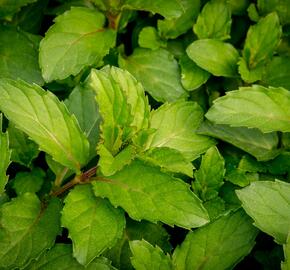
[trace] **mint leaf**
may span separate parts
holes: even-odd
[[[199,169],[195,172],[194,177],[195,175],[195,180],[192,184],[193,190],[200,195],[203,201],[212,199],[218,195],[219,188],[223,185],[223,180],[225,173],[225,163],[223,158],[216,147],[212,147],[207,150],[207,152],[203,155],[201,164]]]
[[[233,77],[237,77],[237,64],[239,57],[238,51],[230,44],[218,40],[208,39],[201,39],[203,40],[198,40],[189,45],[186,51],[188,55],[198,66],[212,74],[216,76]]]
[[[180,73],[177,61],[175,60],[173,55],[168,51],[164,49],[152,50],[140,48],[136,48],[131,56],[125,58],[119,57],[119,63],[120,67],[126,69],[136,77],[136,79],[142,83],[146,91],[156,100],[162,102],[172,102],[178,99],[187,97],[187,94],[184,88],[182,87],[180,79]]]
[[[290,210],[290,184],[288,183],[276,180],[275,182],[267,181],[260,181],[252,183],[251,185],[240,190],[235,191],[242,203],[242,205],[248,215],[252,217],[255,221],[254,225],[261,230],[274,237],[276,242],[281,243],[286,243],[286,241],[290,226],[290,218],[289,214]]]
[[[139,158],[151,163],[154,165],[161,167],[162,170],[175,173],[181,173],[186,175],[190,177],[193,177],[193,171],[194,167],[191,162],[186,159],[183,155],[182,153],[177,150],[172,148],[163,147],[159,147],[157,148],[151,148],[147,151],[139,155]]]
[[[214,269],[219,270],[232,268],[250,252],[255,243],[255,238],[257,234],[257,230],[251,225],[251,220],[243,211],[239,210],[239,211],[229,213],[221,217],[215,221],[205,226],[187,234],[186,238],[182,244],[174,250],[173,261],[177,269]]]
[[[173,265],[169,256],[164,254],[163,252],[158,246],[154,247],[151,244],[144,240],[136,240],[130,242],[130,248],[133,254],[133,256],[131,259],[132,264],[136,270],[150,269],[155,270],[168,270],[172,269],[173,270]]]
[[[64,79],[71,75],[76,75],[85,67],[93,65],[99,65],[101,62],[103,57],[109,52],[109,48],[113,46],[115,41],[115,32],[112,30],[104,28],[105,18],[103,14],[92,9],[81,7],[72,7],[70,10],[55,18],[55,24],[50,27],[40,45],[40,52],[39,59],[43,77],[47,83],[48,81]]]
[[[70,113],[75,115],[82,130],[85,134],[90,144],[90,158],[91,158],[97,155],[96,149],[99,139],[99,126],[101,119],[98,109],[97,103],[95,101],[95,92],[88,88],[82,85],[78,85],[80,86],[75,87],[68,98],[65,103]]]
[[[19,196],[28,192],[33,193],[35,193],[39,191],[44,181],[45,176],[45,172],[40,169],[38,167],[29,172],[21,172],[17,173],[15,177],[12,181],[12,186],[18,196]]]
[[[40,85],[44,83],[41,75],[41,73],[38,62],[38,50],[40,39],[40,37],[24,32],[11,26],[5,26],[1,25],[0,28],[0,73],[0,77],[4,77],[14,79],[22,79],[30,83],[36,83]],[[0,3],[0,11],[1,9],[1,5]],[[1,10],[0,15],[1,17]]]
[[[290,111],[288,111],[290,104],[290,94],[288,90],[281,88],[266,88],[258,85],[254,85],[251,87],[244,87],[239,89],[239,90],[228,92],[226,96],[219,98],[214,101],[214,104],[206,114],[206,117],[211,121],[218,124],[227,124],[235,127],[244,126],[251,128],[258,128],[263,132],[281,131],[286,132],[290,131]]]
[[[283,87],[287,89],[290,89],[290,80],[288,75],[290,71],[290,57],[285,57],[287,56],[281,57],[277,56],[272,59],[265,68],[262,78],[263,83],[275,87]]]
[[[290,268],[290,238],[289,233],[286,244],[283,246],[284,252],[284,257],[285,259],[283,263],[282,261],[281,268],[283,270],[289,270]]]
[[[0,4],[0,18],[13,15],[15,13],[20,10],[20,8],[30,3],[36,2],[38,0],[2,0]]]
[[[9,146],[12,151],[11,154],[11,160],[20,164],[24,166],[29,167],[31,166],[31,162],[38,156],[39,152],[37,144],[36,144],[25,135],[21,130],[17,129],[13,123],[9,121],[9,125],[7,130],[9,135]]]
[[[94,189],[96,196],[107,197],[114,206],[120,206],[126,210],[130,217],[136,220],[144,219],[152,222],[161,221],[170,225],[175,225],[186,228],[198,227],[203,225],[208,222],[208,216],[199,199],[189,190],[189,186],[181,180],[173,177],[165,173],[161,172],[159,168],[148,165],[141,161],[136,160],[114,175],[97,181],[93,183]]]
[[[244,81],[249,82],[253,82],[261,79],[263,70],[262,69],[268,59],[272,56],[274,51],[278,45],[280,40],[281,34],[281,28],[279,23],[279,19],[276,13],[271,13],[264,18],[260,19],[256,25],[250,27],[248,31],[243,50],[243,58],[241,62],[240,61],[239,71]]]
[[[69,229],[69,236],[73,242],[73,252],[74,256],[80,264],[87,266],[90,263],[106,249],[111,248],[122,235],[123,229],[125,225],[124,215],[120,209],[116,209],[106,200],[100,198],[96,198],[93,193],[90,185],[76,186],[68,195],[65,200],[65,205],[62,214],[62,225]]]
[[[83,266],[77,262],[72,253],[72,246],[68,244],[57,244],[49,250],[44,253],[37,261],[33,261],[25,270],[41,270],[60,269],[83,270],[85,269],[90,270],[102,269],[103,270],[111,270],[115,269],[106,258],[101,257],[97,258],[86,267]]]
[[[140,47],[151,49],[153,50],[157,49],[161,47],[166,47],[166,42],[162,40],[159,36],[157,30],[153,27],[148,27],[150,26],[146,27],[145,27],[140,31],[138,39],[138,43]]]
[[[40,149],[48,153],[57,161],[78,173],[82,165],[87,164],[89,147],[87,139],[81,131],[75,118],[71,116],[63,103],[59,101],[55,95],[48,91],[45,91],[37,85],[30,85],[22,81],[15,81],[7,79],[0,79],[0,108],[11,122],[13,122],[17,127],[24,132],[37,143],[39,144]]]
[[[252,155],[260,161],[264,161],[272,159],[276,157],[281,151],[277,149],[278,147],[278,137],[276,132],[269,133],[263,134],[260,130],[252,128],[251,129],[244,127],[233,127],[226,125],[219,125],[213,124],[206,120],[200,126],[197,131],[198,134],[202,134],[214,137],[231,144],[235,146]]]
[[[0,197],[5,190],[5,187],[8,181],[8,177],[6,174],[7,169],[10,163],[11,152],[9,149],[9,139],[8,132],[3,133],[2,130],[2,121],[3,117],[1,113],[0,116],[0,161],[1,159],[0,166]]]
[[[183,0],[179,2],[181,4],[184,11],[182,15],[178,16],[177,18],[171,19],[158,20],[158,30],[161,36],[167,39],[174,39],[183,34],[187,32],[192,26],[198,14],[200,7],[200,0],[190,1],[192,0]]]
[[[48,206],[46,207],[40,202],[36,195],[29,193],[25,193],[9,202],[2,205],[0,209],[1,213],[0,223],[1,227],[0,232],[1,236],[0,249],[0,268],[7,269],[23,268],[33,259],[37,259],[42,252],[51,247],[54,243],[56,235],[59,233],[60,227],[60,213],[61,204],[58,199],[52,199]]]
[[[230,38],[231,22],[232,24],[230,6],[226,0],[212,0],[207,2],[203,8],[197,19],[196,23],[195,23],[193,28],[195,33],[199,39],[212,39],[225,40]]]
[[[205,83],[206,83],[210,76],[210,73],[201,68],[197,65],[185,54],[180,58],[179,63],[181,70],[181,82],[183,86],[186,90],[191,91],[196,89],[203,85]]]
[[[197,103],[193,102],[181,101],[169,104],[164,104],[155,111],[152,112],[151,116],[150,127],[157,130],[149,139],[147,143],[149,147],[167,147],[175,149],[180,152],[189,160],[193,160],[213,145],[215,144],[215,141],[205,136],[199,135],[195,132],[203,119],[203,110]]]
[[[142,87],[131,74],[126,71],[113,67],[112,68],[107,67],[99,71],[93,70],[85,84],[96,92],[96,97],[102,119],[101,130],[101,137],[106,148],[114,155],[118,152],[123,142],[125,142],[141,129],[146,128],[148,125],[150,107],[146,98]]]

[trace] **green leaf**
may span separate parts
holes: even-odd
[[[94,270],[98,269],[103,270],[111,270],[115,269],[106,258],[101,257],[97,258],[86,267],[83,266],[77,262],[72,253],[72,246],[67,244],[57,244],[49,250],[44,253],[37,261],[33,261],[25,270],[46,270],[59,269],[82,270]]]
[[[82,130],[85,134],[90,144],[90,158],[93,158],[97,153],[96,149],[99,139],[99,127],[101,119],[95,99],[95,92],[88,88],[82,85],[78,85],[80,86],[75,87],[68,98],[65,103],[70,113],[75,115]]]
[[[187,94],[184,88],[182,87],[180,79],[180,73],[177,61],[176,61],[171,53],[164,49],[151,50],[147,49],[140,48],[136,48],[131,56],[124,58],[119,57],[119,63],[120,67],[126,69],[136,77],[136,79],[142,83],[146,91],[156,100],[162,102],[172,102],[178,99],[187,97]]]
[[[191,162],[186,159],[183,155],[182,153],[175,149],[166,147],[161,147],[157,148],[151,148],[147,151],[139,155],[139,158],[151,163],[154,165],[159,166],[162,170],[175,173],[181,173],[186,175],[190,177],[193,177],[193,171],[194,167]]]
[[[205,39],[195,41],[188,47],[186,51],[188,55],[198,66],[212,74],[216,76],[233,77],[237,77],[237,64],[239,56],[238,52],[232,45],[218,40]]]
[[[8,177],[6,174],[7,169],[10,163],[11,151],[9,148],[9,139],[8,132],[3,133],[2,130],[2,114],[0,114],[0,162],[0,197],[5,190],[5,187],[8,181]]]
[[[211,121],[218,124],[227,124],[234,127],[243,126],[250,128],[257,128],[264,132],[280,131],[285,132],[290,132],[290,110],[288,109],[290,105],[290,93],[286,89],[280,88],[266,88],[258,85],[254,85],[251,87],[243,87],[238,90],[227,92],[226,96],[219,98],[214,101],[214,104],[206,114],[206,117]]]
[[[76,75],[85,67],[93,65],[99,65],[101,62],[103,57],[109,52],[109,48],[113,46],[115,42],[115,33],[113,30],[103,28],[105,22],[105,18],[103,14],[94,10],[83,7],[72,7],[70,10],[55,18],[55,24],[50,27],[40,45],[40,52],[39,59],[43,77],[46,82],[59,79],[59,80],[64,79],[71,75]]]
[[[217,218],[223,214],[226,210],[226,206],[225,202],[222,198],[218,197],[216,197],[210,200],[205,202],[204,205],[204,206],[208,212],[211,221]]]
[[[279,19],[276,13],[271,13],[264,18],[260,19],[256,25],[250,27],[248,31],[243,50],[243,58],[241,62],[240,61],[239,71],[244,81],[249,82],[253,82],[261,79],[264,65],[267,60],[272,57],[274,51],[279,44],[282,31],[279,23]]]
[[[285,56],[281,57],[277,56],[278,57],[273,57],[272,61],[267,65],[264,71],[262,79],[262,82],[268,85],[275,87],[283,87],[289,90],[290,88],[290,80],[289,76],[290,72],[290,57]]]
[[[93,193],[90,185],[82,185],[74,188],[65,199],[65,205],[62,214],[62,225],[69,229],[69,236],[73,242],[73,254],[79,263],[86,266],[102,253],[106,248],[111,248],[122,235],[123,229],[125,225],[124,213],[119,209],[115,209],[108,201],[100,198],[96,198]]]
[[[100,180],[93,183],[95,195],[108,198],[114,206],[120,206],[126,210],[130,217],[136,220],[144,219],[152,222],[161,221],[170,225],[175,225],[186,228],[198,227],[203,225],[208,222],[208,216],[199,199],[190,190],[188,185],[181,180],[161,172],[159,168],[148,165],[141,161],[136,160],[114,175]]]
[[[289,14],[290,16],[290,4],[289,0],[279,1],[281,0],[258,0],[257,2],[258,8],[260,13],[265,14],[275,11],[278,13],[280,20],[282,24],[286,24],[290,23]]]
[[[98,148],[98,153],[100,157],[98,164],[99,167],[102,174],[106,176],[112,175],[123,168],[126,165],[130,164],[130,163],[135,157],[137,152],[134,146],[130,145],[129,145],[123,149],[115,156],[113,156],[110,152],[105,146],[101,144]]]
[[[190,270],[194,269],[215,270],[231,269],[249,253],[255,244],[255,238],[257,234],[257,230],[252,225],[251,220],[243,211],[239,210],[234,213],[232,212],[203,227],[188,233],[183,243],[175,249],[173,256],[173,260],[177,270]]]
[[[140,31],[138,39],[138,43],[140,47],[146,48],[154,50],[157,49],[161,47],[166,47],[166,42],[161,39],[158,34],[157,30],[153,27],[145,27]]]
[[[290,234],[288,234],[287,242],[286,243],[283,247],[284,253],[284,257],[285,259],[283,263],[282,261],[281,268],[283,270],[290,270]]]
[[[12,151],[11,154],[11,160],[20,164],[27,167],[30,167],[31,165],[32,160],[36,158],[38,156],[39,152],[37,144],[36,144],[31,140],[29,140],[27,136],[21,130],[17,129],[13,123],[9,122],[8,130],[9,138],[9,146]]]
[[[167,39],[174,39],[183,34],[187,32],[192,26],[196,18],[197,18],[200,7],[200,0],[190,1],[192,0],[181,0],[180,3],[183,6],[184,12],[181,16],[177,17],[178,18],[170,19],[158,20],[158,30],[161,36]]]
[[[174,270],[173,265],[169,256],[170,255],[165,255],[161,249],[158,246],[154,247],[151,244],[144,240],[136,240],[130,242],[130,248],[132,252],[133,256],[131,259],[132,264],[136,270],[144,270],[148,269],[155,270]]]
[[[21,172],[17,173],[15,177],[12,181],[12,186],[18,196],[19,196],[26,193],[26,192],[35,193],[39,191],[44,181],[45,176],[45,172],[39,168],[37,167],[30,172]]]
[[[179,63],[181,70],[181,82],[184,88],[189,91],[195,90],[205,83],[206,83],[210,76],[210,73],[201,68],[192,61],[187,55],[184,55],[180,58]]]
[[[260,130],[252,128],[251,129],[244,127],[233,127],[225,125],[219,125],[213,124],[206,120],[200,126],[197,131],[198,134],[208,135],[221,140],[229,143],[256,157],[260,161],[264,161],[272,159],[277,156],[281,151],[277,149],[279,141],[277,134],[273,132],[265,134],[260,131]]]
[[[21,7],[22,7],[30,3],[36,2],[38,0],[1,0],[0,7],[0,18],[7,17],[5,16],[10,16],[19,11]]]
[[[232,14],[237,15],[245,15],[247,13],[247,9],[249,5],[250,0],[229,0],[228,2],[230,6]]]
[[[89,145],[87,139],[81,131],[75,118],[71,116],[63,103],[59,101],[55,95],[48,91],[45,91],[36,85],[30,85],[22,81],[15,81],[3,78],[0,82],[0,108],[11,122],[18,128],[24,132],[40,146],[40,149],[48,153],[58,162],[77,172],[79,172],[82,165],[86,164],[88,159]]]
[[[179,16],[183,13],[185,12],[184,7],[181,2],[180,0],[124,0],[124,4],[123,8],[128,8],[132,9],[149,11],[154,13],[158,13],[165,17],[166,18],[174,18]]]
[[[203,119],[203,110],[197,103],[193,102],[181,101],[169,104],[164,104],[155,111],[152,112],[151,116],[150,127],[157,130],[149,139],[147,147],[169,147],[181,152],[188,160],[193,160],[213,145],[215,144],[215,141],[206,136],[196,134],[196,130],[202,121]]]
[[[1,39],[0,48],[0,77],[4,77],[13,79],[17,79],[19,78],[31,83],[36,83],[42,86],[43,82],[38,62],[38,50],[40,39],[39,37],[22,31],[13,27],[9,26],[0,26],[0,41]],[[0,5],[0,15],[1,13],[1,3]]]
[[[111,249],[107,251],[104,255],[108,258],[112,260],[113,265],[119,269],[124,269],[129,270],[133,269],[130,259],[132,255],[129,245],[129,241],[140,240],[144,239],[153,245],[157,245],[161,248],[166,252],[170,252],[171,248],[169,241],[169,235],[165,229],[160,224],[156,224],[145,221],[139,222],[134,221],[130,219],[127,219],[126,226],[124,233],[123,238],[119,240],[117,244]]]
[[[238,186],[243,187],[247,186],[248,185],[252,182],[259,181],[259,175],[258,173],[246,172],[237,168],[236,168],[227,172],[226,176],[225,177],[226,180]]]
[[[252,217],[255,221],[254,225],[264,232],[274,237],[276,242],[281,243],[286,243],[286,241],[290,226],[290,184],[288,183],[276,180],[275,182],[267,181],[260,181],[252,183],[251,185],[242,189],[236,191],[238,197],[242,203],[242,207],[244,208],[248,215]]]
[[[99,71],[93,69],[86,83],[87,86],[95,91],[100,113],[102,118],[101,131],[101,137],[106,148],[114,155],[118,152],[123,142],[127,141],[136,133],[140,130],[148,126],[149,114],[150,109],[147,98],[146,99],[142,85],[136,81],[134,77],[127,71],[113,67],[106,67]]]
[[[58,199],[52,199],[48,206],[46,207],[40,202],[36,195],[30,193],[26,193],[16,198],[15,198],[10,202],[3,204],[0,209],[1,213],[0,224],[0,232],[1,236],[0,249],[0,269],[10,269],[23,268],[33,259],[38,258],[41,253],[47,249],[53,246],[56,237],[60,229],[60,214],[61,204]]]
[[[230,38],[231,24],[232,23],[231,16],[231,12],[230,7],[226,0],[212,0],[207,2],[203,8],[197,19],[196,23],[193,28],[195,33],[199,39],[212,39],[225,40]]]
[[[201,164],[199,169],[195,172],[194,177],[195,175],[195,180],[192,184],[193,189],[204,201],[212,199],[218,195],[219,188],[223,185],[223,180],[225,173],[225,163],[223,158],[216,147],[212,147],[207,150],[207,152],[203,155]]]

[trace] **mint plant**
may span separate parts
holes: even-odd
[[[29,0],[13,1],[3,0],[0,6],[0,269],[47,269],[162,269],[166,270],[219,269],[290,269],[290,180],[290,93],[289,22],[290,6],[288,1],[209,0],[202,1],[178,0]]]

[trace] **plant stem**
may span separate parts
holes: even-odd
[[[97,166],[95,166],[80,175],[77,175],[70,181],[56,190],[51,192],[50,196],[59,196],[71,188],[78,184],[84,184],[90,182],[90,179],[96,174]]]
[[[54,185],[56,187],[60,187],[63,180],[68,171],[68,168],[67,167],[63,169],[60,174],[58,174],[55,180]]]

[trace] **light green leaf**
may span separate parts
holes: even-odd
[[[55,24],[50,27],[40,45],[40,52],[39,59],[43,77],[46,82],[59,79],[59,80],[64,79],[71,75],[76,75],[85,67],[93,65],[95,66],[100,64],[104,56],[108,53],[110,48],[115,44],[115,33],[113,30],[103,28],[105,23],[105,16],[101,13],[91,9],[83,7],[72,7],[70,10],[55,18]]]
[[[198,227],[203,225],[208,222],[208,218],[207,213],[203,207],[200,200],[190,190],[188,185],[181,180],[161,172],[159,168],[148,165],[141,161],[136,160],[114,175],[97,181],[93,183],[94,189],[96,196],[107,197],[114,206],[120,206],[126,210],[130,217],[136,220],[144,219],[152,222],[161,221],[170,225],[175,225],[186,228]]]
[[[30,85],[22,81],[15,81],[3,78],[0,82],[0,108],[11,122],[18,128],[24,132],[40,146],[40,149],[48,153],[58,162],[79,173],[81,166],[87,163],[89,151],[89,145],[87,139],[81,131],[76,119],[70,115],[64,104],[58,100],[56,96],[49,91],[45,91],[37,85]]]
[[[132,257],[132,253],[129,246],[129,241],[138,240],[144,239],[153,245],[157,245],[162,248],[166,252],[170,252],[171,248],[169,241],[169,235],[165,229],[163,228],[161,224],[156,224],[145,221],[140,222],[134,221],[128,218],[126,223],[126,227],[124,233],[123,238],[119,240],[117,244],[111,249],[107,251],[104,255],[111,260],[113,265],[119,269],[124,269],[129,270],[133,269],[130,258]]]
[[[276,180],[275,182],[267,181],[262,181],[254,182],[249,186],[236,191],[238,197],[242,203],[242,207],[244,208],[248,215],[252,217],[255,221],[254,225],[264,232],[274,237],[276,242],[281,243],[286,243],[286,241],[290,226],[290,184],[288,183]]]
[[[157,30],[153,27],[147,26],[149,27],[145,27],[140,31],[138,39],[138,43],[140,47],[146,48],[154,50],[159,48],[162,47],[166,47],[166,42],[161,39],[158,34]]]
[[[12,186],[18,196],[19,196],[26,193],[26,192],[35,193],[39,191],[44,181],[45,176],[45,172],[39,168],[37,167],[30,172],[21,172],[17,173],[15,177],[12,181]]]
[[[237,64],[239,57],[237,50],[230,44],[218,40],[208,39],[203,39],[195,41],[188,47],[186,51],[189,57],[199,66],[203,69],[216,76],[233,77],[237,77]]]
[[[223,158],[216,147],[212,147],[207,150],[207,152],[203,155],[201,164],[199,169],[195,172],[194,177],[195,175],[195,180],[192,184],[193,189],[204,201],[212,199],[218,195],[219,189],[223,184],[223,180],[225,173],[225,163]]]
[[[147,151],[139,155],[139,158],[151,163],[159,167],[166,172],[166,171],[176,173],[180,173],[190,176],[188,177],[193,177],[193,171],[194,167],[191,162],[186,159],[183,155],[182,153],[175,149],[166,147],[160,147],[156,148],[151,148]]]
[[[284,262],[282,262],[281,267],[282,270],[290,270],[290,234],[289,232],[286,244],[283,246],[284,254]]]
[[[156,100],[162,102],[170,102],[175,101],[179,99],[187,97],[187,94],[184,88],[182,87],[180,79],[180,73],[177,61],[176,61],[171,53],[164,49],[151,50],[142,48],[136,48],[131,56],[124,58],[119,57],[119,66],[127,70],[135,76],[137,80],[141,82],[148,93]]]
[[[183,34],[187,32],[192,26],[198,14],[200,7],[200,0],[194,0],[196,1],[188,0],[181,0],[180,3],[183,6],[184,12],[181,16],[177,17],[178,18],[170,19],[158,20],[158,30],[161,36],[167,39],[174,39]]]
[[[119,209],[115,209],[107,200],[95,197],[91,189],[91,185],[82,185],[74,188],[68,195],[65,200],[65,205],[62,214],[62,225],[69,229],[69,236],[73,242],[73,254],[79,263],[86,266],[90,263],[106,249],[111,248],[122,235],[123,229],[125,225],[125,220],[123,212]]]
[[[1,0],[0,5],[0,18],[7,17],[5,16],[10,16],[19,11],[21,7],[22,7],[30,3],[36,2],[38,0]]]
[[[254,85],[251,87],[243,87],[238,90],[227,92],[226,96],[219,98],[214,101],[214,104],[206,114],[206,117],[211,121],[218,124],[227,124],[234,127],[243,126],[250,128],[257,128],[266,133],[267,132],[277,131],[288,132],[290,131],[290,92],[282,88],[266,88],[258,85]]]
[[[126,165],[130,164],[130,163],[135,157],[137,152],[134,146],[130,145],[129,145],[123,149],[115,156],[113,156],[110,152],[105,146],[101,144],[98,148],[98,153],[100,157],[98,163],[98,165],[102,174],[106,176],[112,175],[123,168]]]
[[[215,198],[205,202],[204,205],[204,206],[208,212],[211,221],[212,220],[213,220],[225,213],[226,209],[226,205],[224,200],[223,199],[219,197],[215,197]]]
[[[10,163],[11,151],[10,149],[9,151],[9,139],[8,132],[3,133],[2,130],[2,114],[0,114],[0,162],[0,197],[5,190],[5,187],[8,181],[8,177],[6,174],[7,169]]]
[[[252,182],[259,181],[259,175],[258,173],[250,172],[246,172],[237,168],[227,171],[227,173],[225,177],[226,180],[238,186],[243,187],[247,186],[248,185]]]
[[[258,0],[257,2],[258,8],[260,13],[265,14],[275,11],[278,13],[279,17],[280,20],[282,24],[286,24],[290,23],[290,16],[289,18],[290,12],[290,1],[288,0],[282,0],[284,1],[278,0]]]
[[[11,156],[11,160],[27,167],[30,167],[32,160],[34,159],[38,156],[39,152],[37,144],[36,144],[31,140],[29,140],[27,136],[21,131],[15,127],[15,125],[11,122],[9,122],[8,130],[9,138],[9,146],[12,151]]]
[[[267,65],[264,71],[262,79],[262,82],[270,86],[277,87],[283,87],[289,90],[290,88],[290,76],[289,78],[290,70],[290,57],[285,56],[281,57],[278,56],[273,58],[271,62]]]
[[[93,158],[97,153],[96,149],[99,139],[99,126],[101,119],[95,97],[96,96],[95,92],[88,88],[82,85],[78,85],[80,86],[75,87],[68,98],[65,103],[70,113],[75,115],[82,130],[85,134],[90,144],[90,158]]]
[[[271,13],[264,18],[260,19],[256,25],[250,27],[248,31],[243,50],[243,58],[239,64],[239,71],[241,75],[243,80],[250,83],[261,79],[264,65],[267,60],[272,57],[274,51],[279,44],[282,31],[279,23],[279,19],[276,13]]]
[[[136,240],[130,242],[130,248],[132,252],[133,256],[131,259],[132,264],[136,270],[145,270],[149,269],[154,270],[174,270],[173,265],[169,256],[170,255],[165,255],[161,249],[158,246],[154,247],[151,244],[144,240]]]
[[[264,134],[260,130],[252,128],[251,129],[244,127],[233,127],[226,125],[217,125],[213,124],[208,121],[204,121],[200,126],[197,131],[197,133],[213,137],[229,143],[247,152],[255,157],[260,161],[264,161],[272,159],[277,156],[280,152],[278,148],[278,144],[279,142],[277,134],[275,132]]]
[[[212,39],[225,40],[230,38],[231,24],[232,23],[231,16],[231,10],[229,5],[226,0],[212,0],[207,2],[203,8],[197,19],[196,23],[193,28],[195,33],[199,39]]]
[[[167,147],[175,149],[179,151],[189,160],[193,160],[213,145],[215,144],[215,141],[206,136],[197,135],[196,130],[203,120],[203,110],[197,103],[193,102],[181,101],[169,104],[164,104],[155,111],[152,112],[151,117],[150,127],[157,131],[150,137],[146,147]]]
[[[124,0],[123,8],[128,8],[132,9],[149,11],[154,13],[158,13],[166,18],[173,18],[178,17],[183,13],[185,12],[184,7],[181,2],[180,0]]]
[[[217,270],[231,269],[249,253],[255,244],[255,238],[257,234],[257,231],[251,223],[251,219],[241,210],[234,212],[232,212],[203,227],[188,233],[183,243],[175,249],[173,256],[173,261],[177,270],[190,270],[194,269]]]
[[[77,262],[72,253],[72,246],[68,244],[57,244],[49,250],[44,253],[37,261],[33,261],[25,270],[50,270],[54,269],[69,270],[111,270],[115,269],[106,258],[101,257],[97,258],[86,267],[83,266]]]
[[[148,127],[149,113],[150,109],[147,98],[146,99],[142,85],[136,81],[134,77],[129,72],[113,67],[106,67],[99,71],[92,69],[90,76],[86,82],[87,86],[95,91],[100,113],[102,117],[101,132],[101,137],[106,148],[114,155],[118,152],[123,142],[128,140],[141,129]]]
[[[17,79],[19,78],[31,83],[36,83],[42,86],[43,82],[38,62],[38,50],[40,39],[39,37],[22,31],[13,27],[9,26],[1,26],[0,29],[0,77],[4,77],[13,79]],[[0,4],[0,15],[1,13],[1,2]]]
[[[33,259],[38,258],[41,253],[52,246],[60,229],[60,214],[61,204],[58,199],[52,199],[47,208],[43,206],[35,194],[27,193],[14,199],[10,202],[3,204],[0,209],[1,212],[0,227],[1,240],[0,245],[0,269],[10,269],[23,268]]]
[[[181,70],[181,82],[184,88],[189,91],[195,90],[205,83],[209,79],[210,75],[207,71],[201,68],[197,65],[185,54],[180,58],[179,63]]]

